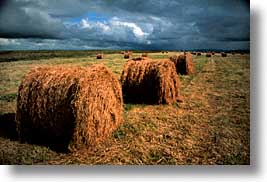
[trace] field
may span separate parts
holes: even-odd
[[[149,165],[158,164],[162,165],[215,164],[250,164],[250,63],[248,54],[228,54],[227,58],[217,54],[211,57],[195,56],[193,61],[196,68],[196,74],[191,76],[180,76],[182,88],[183,102],[171,105],[156,105],[124,104],[124,122],[113,134],[108,140],[91,151],[81,151],[74,153],[58,153],[46,147],[18,142],[15,130],[14,117],[16,110],[16,100],[18,87],[24,75],[32,68],[44,65],[74,65],[89,66],[95,63],[103,63],[113,71],[119,78],[124,64],[127,60],[120,53],[108,52],[104,54],[104,59],[97,60],[94,52],[82,51],[78,52],[73,51],[51,52],[47,51],[36,54],[28,52],[5,52],[0,54],[0,154],[0,164],[84,164],[93,165],[97,164],[142,165]],[[167,58],[175,53],[162,54],[161,52],[148,53],[150,58],[157,59]],[[142,53],[134,53],[134,56],[138,56]]]

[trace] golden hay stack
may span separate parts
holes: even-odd
[[[129,59],[129,61],[133,60],[131,61],[138,61],[147,60],[151,60],[147,57],[135,57],[130,60]]]
[[[171,61],[167,60],[153,60],[133,61],[129,60],[125,65],[121,76],[121,80],[124,99],[125,102],[134,103],[159,104],[169,104],[180,100],[180,81],[175,69],[175,65]]]
[[[141,57],[148,57],[148,53],[142,53]]]
[[[213,55],[210,53],[206,53],[206,57],[211,57]]]
[[[222,52],[221,55],[223,57],[227,57],[227,53]]]
[[[103,58],[103,54],[97,54],[96,58],[98,59],[102,59]]]
[[[124,53],[124,59],[129,59],[130,58],[130,54],[128,53]]]
[[[187,75],[193,74],[195,71],[193,62],[193,58],[192,54],[188,53],[184,54],[186,55],[181,54],[175,55],[170,57],[170,60],[175,64],[176,70],[178,74]]]
[[[73,151],[85,148],[91,148],[108,137],[118,126],[122,121],[123,103],[121,87],[119,82],[113,74],[103,65],[94,65],[90,67],[43,67],[34,69],[27,74],[19,87],[17,103],[16,123],[21,142],[22,141],[39,144],[48,146],[56,150],[64,151],[68,150]]]

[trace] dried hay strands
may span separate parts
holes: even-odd
[[[91,148],[108,137],[118,126],[122,121],[123,103],[121,87],[120,83],[110,70],[103,65],[94,65],[89,67],[41,67],[30,71],[25,77],[19,87],[17,103],[16,123],[19,136],[21,141],[49,146],[53,149],[63,151],[73,151],[85,148]]]
[[[167,60],[153,60],[133,61],[129,60],[125,65],[121,76],[121,80],[124,99],[125,102],[134,103],[157,104],[169,104],[180,100],[180,81],[175,69],[175,65],[171,61]]]

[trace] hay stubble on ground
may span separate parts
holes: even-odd
[[[16,140],[0,136],[0,164],[87,164],[91,165],[96,164],[249,164],[249,145],[249,55],[230,55],[225,58],[216,55],[209,58],[202,56],[195,56],[194,60],[196,72],[195,76],[180,76],[181,84],[181,92],[184,97],[184,102],[171,105],[156,105],[124,104],[124,118],[125,122],[114,132],[111,138],[104,143],[100,145],[93,151],[82,151],[70,154],[66,153],[57,153],[45,147],[20,143]],[[23,70],[27,73],[28,67],[41,62],[29,61],[22,62],[18,61],[14,68],[14,63],[1,63],[1,72],[7,73],[0,78],[5,88],[1,88],[1,103],[13,105],[12,95],[16,89],[16,80],[20,80],[20,75]],[[122,66],[126,60],[122,58],[121,54],[109,54],[101,62],[111,68],[118,78],[122,70]],[[72,59],[58,59],[54,61],[44,60],[43,64],[64,64],[87,65],[96,61],[95,57],[88,58]],[[158,53],[149,53],[150,57],[156,59],[168,58],[169,55]],[[1,105],[1,112],[13,112],[8,108]],[[15,74],[10,70],[19,68],[23,68]],[[141,56],[137,54],[133,56]]]

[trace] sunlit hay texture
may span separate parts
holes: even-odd
[[[175,64],[176,70],[178,74],[187,75],[193,74],[195,71],[194,67],[192,54],[188,53],[184,54],[186,55],[181,54],[175,55],[170,57],[170,60]]]
[[[142,53],[141,57],[148,57],[148,53]]]
[[[210,53],[206,53],[206,57],[211,57],[213,55]]]
[[[171,61],[167,60],[145,60],[141,61],[128,61],[124,66],[123,71],[121,77],[122,89],[125,102],[130,103],[160,104],[170,104],[175,102],[179,100],[180,96],[180,81],[175,69],[175,65]]]
[[[221,55],[223,57],[227,57],[227,53],[222,52]]]
[[[103,54],[97,54],[96,58],[98,59],[102,59],[103,58]]]
[[[16,124],[20,139],[23,142],[39,144],[51,147],[53,149],[61,151],[74,151],[85,148],[85,149],[92,148],[97,144],[107,138],[118,126],[123,121],[122,118],[123,103],[121,87],[119,82],[113,74],[103,65],[96,65],[89,67],[42,67],[31,70],[25,77],[19,87],[17,103]]]
[[[130,54],[128,53],[124,53],[124,59],[129,59],[130,58]]]
[[[201,56],[202,54],[199,52],[197,52],[197,56]]]

